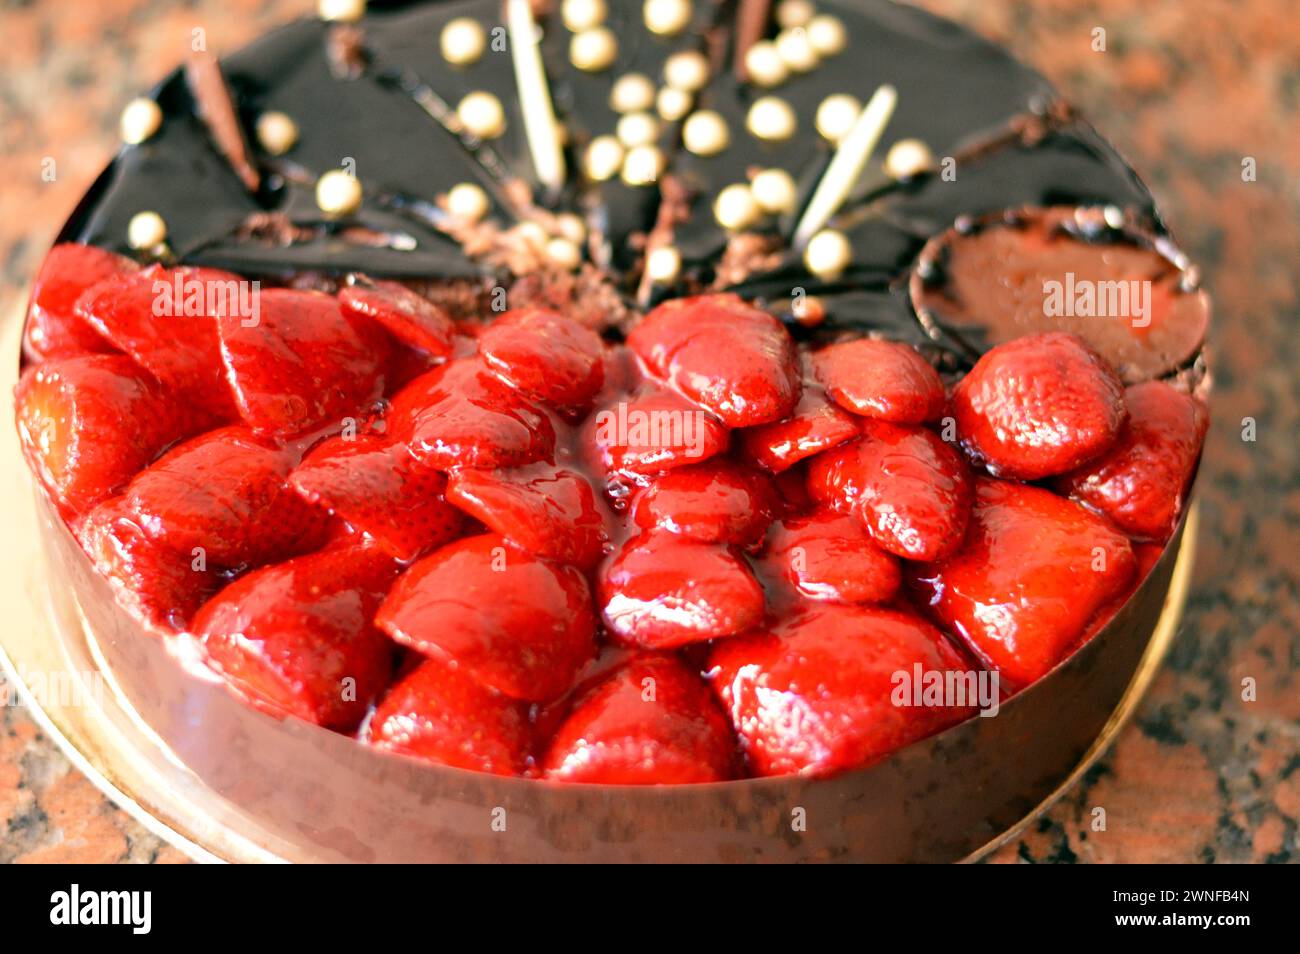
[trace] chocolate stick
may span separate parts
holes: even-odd
[[[251,152],[236,110],[232,96],[216,57],[206,51],[194,51],[185,64],[186,79],[198,113],[208,129],[214,143],[235,174],[250,192],[256,192],[260,183],[260,174],[251,159]]]
[[[740,0],[735,19],[733,55],[733,70],[737,78],[742,82],[748,80],[745,57],[750,48],[764,36],[768,25],[771,4],[771,0]]]

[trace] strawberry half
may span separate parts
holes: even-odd
[[[390,435],[407,443],[420,463],[443,471],[459,466],[480,468],[515,467],[552,457],[556,436],[550,419],[544,412],[522,399],[514,390],[491,373],[479,359],[455,360],[414,380],[394,398],[388,420]]]
[[[725,546],[701,543],[660,531],[629,540],[611,563],[602,570],[597,594],[612,641],[627,646],[651,649],[668,649],[703,640],[734,635],[759,624],[764,614],[764,593],[746,563]]]
[[[399,560],[410,561],[422,552],[454,540],[463,526],[461,514],[445,500],[446,477],[439,472],[417,466],[406,446],[370,434],[351,439],[333,437],[314,448],[289,477],[289,484],[305,501],[336,516],[370,536],[380,548]]]
[[[671,300],[655,308],[640,321],[628,336],[628,343],[650,372],[719,417],[728,427],[745,427],[781,420],[793,413],[802,387],[792,338],[777,318],[744,302],[737,295],[723,294]]]
[[[531,738],[527,706],[477,682],[462,669],[441,660],[429,658],[390,688],[370,719],[368,743],[377,749],[407,755],[437,764],[501,775],[520,775],[526,770]]]
[[[894,700],[898,673],[955,673],[973,685],[971,667],[937,629],[911,614],[878,608],[828,605],[811,609],[780,624],[773,632],[725,640],[715,647],[709,659],[709,676],[738,734],[752,772],[761,776],[791,774],[818,776],[868,765],[918,740],[964,720],[973,713],[977,698],[950,698],[947,705],[898,705]]]
[[[1080,469],[1057,479],[1055,486],[1059,491],[1105,515],[1131,537],[1149,540],[1166,540],[1176,527],[1209,423],[1205,405],[1163,381],[1151,381],[1129,387],[1124,394],[1130,416],[1115,446],[1100,458]]]
[[[643,529],[661,529],[693,540],[748,545],[760,540],[772,519],[775,503],[772,489],[767,479],[729,461],[716,458],[703,463],[677,469],[655,479],[635,497],[631,512],[633,522]]]
[[[255,570],[232,583],[197,611],[192,629],[201,640],[210,664],[243,696],[257,707],[275,715],[291,715],[341,732],[354,729],[392,674],[393,647],[372,625],[373,614],[398,569],[393,560],[373,547],[340,546]]]
[[[164,392],[157,382],[124,355],[90,355],[52,360],[25,370],[16,389],[16,416],[21,446],[31,469],[65,514],[80,514],[117,491],[170,444],[195,430],[196,425],[185,408]]]
[[[1037,487],[982,478],[977,483],[971,522],[963,547],[944,561],[914,569],[912,581],[943,625],[959,635],[979,658],[1002,673],[1004,684],[1023,688],[1045,674],[1077,646],[1092,615],[1127,588],[1136,571],[1130,542],[1104,520],[1072,502]]]
[[[459,540],[416,562],[398,581],[376,617],[377,624],[396,641],[426,655],[454,660],[486,685],[514,698],[537,702],[555,698],[570,687],[577,672],[595,654],[594,623],[589,586],[580,571],[543,560],[509,545],[503,537],[490,534]]]
[[[27,361],[36,363],[53,358],[112,351],[112,346],[74,311],[77,301],[87,289],[113,276],[135,271],[139,267],[131,260],[96,247],[74,243],[61,243],[53,247],[46,256],[34,281],[23,339],[23,351]]]
[[[728,443],[728,431],[712,414],[669,392],[652,392],[602,409],[591,416],[584,432],[596,466],[614,481],[625,476],[638,483],[643,478],[706,460],[725,450]]]
[[[1115,443],[1126,416],[1123,387],[1112,367],[1079,336],[1060,332],[1037,334],[1000,345],[986,352],[954,391],[952,404],[958,435],[968,454],[995,475],[1031,481],[1067,472],[1101,455]]]
[[[448,501],[528,552],[588,570],[601,560],[608,537],[603,516],[597,508],[596,495],[587,479],[579,474],[543,462],[512,470],[485,471],[469,469],[454,470],[448,481],[446,494]]]
[[[528,397],[561,408],[580,408],[588,406],[602,386],[604,375],[603,358],[605,347],[599,335],[589,328],[553,312],[538,308],[510,310],[492,322],[479,337],[479,349],[485,363]]]
[[[541,764],[548,779],[599,784],[672,784],[720,781],[735,777],[734,739],[727,720],[699,675],[676,657],[645,654],[636,656],[576,694],[571,713],[554,736]]]
[[[338,293],[338,300],[343,313],[361,324],[372,320],[382,326],[399,341],[436,357],[445,357],[451,353],[456,332],[455,323],[444,309],[397,282],[365,280],[342,288]]]
[[[289,451],[265,444],[246,428],[234,426],[213,431],[179,445],[129,483],[124,498],[132,516],[151,538],[188,558],[199,554],[213,567],[234,568],[280,560],[323,543],[326,520],[322,514],[297,496],[286,482],[295,460]]]
[[[792,416],[785,420],[741,431],[742,446],[747,455],[770,472],[781,474],[800,461],[851,440],[859,434],[858,422],[853,416],[829,401],[819,387],[805,385],[799,402]]]
[[[222,359],[243,420],[257,432],[281,438],[306,433],[355,415],[380,394],[389,345],[378,327],[345,315],[334,297],[317,292],[282,289],[261,290],[256,324],[238,315],[224,315],[218,321]]]
[[[812,360],[816,376],[836,403],[853,413],[896,423],[917,424],[935,420],[943,414],[946,400],[943,384],[937,372],[914,348],[902,343],[874,339],[860,338],[855,340],[834,344],[815,353]]]
[[[825,510],[802,517],[789,517],[774,526],[766,542],[764,565],[771,568],[805,598],[850,603],[885,602],[893,597],[899,588],[901,576],[898,560],[877,546],[857,518]]]
[[[935,560],[951,552],[960,544],[970,512],[972,486],[969,469],[960,455],[929,430],[868,420],[862,423],[863,438],[814,459],[809,467],[808,488],[815,499],[836,509],[856,513],[878,545],[889,552],[909,560]]]

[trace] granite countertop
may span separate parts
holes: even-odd
[[[999,41],[1049,76],[1142,171],[1184,247],[1202,267],[1217,307],[1211,338],[1214,373],[1213,421],[1199,483],[1202,519],[1193,593],[1176,644],[1138,714],[1098,765],[1022,838],[994,855],[1001,862],[1283,862],[1300,860],[1300,498],[1300,381],[1293,352],[1300,315],[1295,271],[1300,259],[1300,34],[1291,0],[1212,0],[1159,4],[1135,0],[922,0],[921,4]],[[113,152],[119,108],[182,59],[195,28],[204,28],[209,49],[229,52],[270,27],[315,6],[308,0],[80,0],[62,3],[4,0],[0,7],[6,62],[0,86],[0,314],[9,314],[62,222]],[[0,705],[0,862],[175,862],[185,858],[113,806],[44,738],[21,707]],[[1106,808],[1106,831],[1092,832],[1092,809]],[[1251,677],[1258,688],[1255,701],[1242,701],[1242,682]],[[1243,160],[1255,159],[1256,180],[1243,181]],[[1097,28],[1106,30],[1106,52],[1092,49]],[[1247,419],[1254,420],[1255,440],[1243,439]]]

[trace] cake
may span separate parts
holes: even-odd
[[[1181,526],[1207,426],[1206,296],[1140,181],[1116,153],[1042,78],[990,44],[916,10],[876,0],[456,2],[332,3],[219,62],[202,54],[123,114],[124,147],[85,197],[34,279],[16,399],[17,428],[39,492],[138,633],[176,658],[176,679],[208,678],[263,716],[312,724],[391,758],[538,781],[659,786],[794,775],[820,779],[862,769],[1012,700],[1068,662],[1126,607]],[[898,696],[912,674],[962,688],[992,675],[993,696]]]

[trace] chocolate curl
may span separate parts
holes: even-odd
[[[768,25],[772,0],[740,0],[736,15],[736,21],[734,30],[733,69],[737,79],[743,82],[748,80],[745,59],[748,50],[765,35]]]
[[[251,159],[251,152],[236,110],[233,98],[216,57],[206,51],[194,51],[186,63],[185,70],[187,83],[199,115],[207,127],[214,144],[236,175],[250,192],[257,192],[260,182],[260,174]]]

